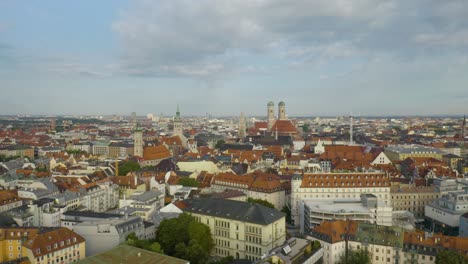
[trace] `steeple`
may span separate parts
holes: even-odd
[[[275,121],[274,108],[274,104],[271,100],[267,105],[267,127],[269,131],[270,131]]]
[[[238,135],[241,140],[243,140],[245,138],[246,134],[246,122],[245,117],[243,111],[240,116],[239,122],[239,126]]]
[[[180,119],[180,113],[179,104],[177,104],[176,118],[175,116],[176,119]]]
[[[281,120],[285,120],[287,119],[286,117],[286,113],[285,104],[282,100],[278,105],[278,119]]]
[[[465,136],[466,130],[466,115],[464,115],[464,117],[462,125],[462,130],[461,132],[463,140],[464,140],[466,135]]]
[[[182,118],[181,120],[179,105],[177,105],[177,110],[176,115],[174,119],[173,125],[173,134],[176,135],[183,135],[183,129]]]

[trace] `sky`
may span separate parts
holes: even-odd
[[[395,115],[464,115],[468,110],[468,0],[246,0],[88,0],[72,1],[32,0],[28,1],[0,0],[0,114],[39,114],[128,115],[132,112],[142,115],[149,113],[171,115],[179,103],[182,115],[237,115],[243,112],[249,115],[266,115],[266,104],[270,101],[286,103],[287,114],[291,116],[347,115],[351,113],[376,116]]]

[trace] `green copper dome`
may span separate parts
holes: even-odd
[[[278,105],[281,106],[285,106],[285,104],[282,100],[281,103],[280,101]]]
[[[271,102],[268,102],[268,106],[274,106],[274,102],[273,101],[269,101]]]

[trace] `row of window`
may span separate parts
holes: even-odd
[[[53,246],[54,249],[57,249],[59,244],[60,244],[61,248],[62,247],[65,245],[65,241],[61,241],[58,243],[53,243],[55,244],[51,245],[47,245],[47,251],[49,251],[53,248],[51,247]],[[73,237],[71,240],[69,239],[66,240],[66,244],[69,245],[70,245],[70,241],[73,241],[75,244],[76,240],[77,242],[76,237]],[[40,248],[39,248],[37,249],[36,250],[36,254],[41,254]]]
[[[248,233],[257,234],[261,235],[262,233],[262,228],[253,226],[246,225],[246,227],[244,228],[246,228],[245,232]]]

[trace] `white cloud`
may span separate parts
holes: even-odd
[[[292,53],[300,51],[307,52],[315,50],[325,52],[324,56],[330,57],[347,56],[354,52],[352,46],[352,39],[346,43],[341,39],[347,36],[354,37],[350,27],[366,27],[385,19],[385,14],[395,7],[388,1],[354,0],[287,1],[266,1],[262,0],[248,1],[233,0],[225,1],[213,1],[203,0],[197,1],[164,0],[160,1],[140,1],[129,10],[125,11],[121,18],[113,24],[113,28],[121,38],[123,70],[136,75],[176,75],[195,76],[216,74],[230,68],[229,54],[239,51],[246,52],[252,55],[268,53],[284,53],[283,49],[290,49]],[[199,67],[204,70],[192,70]]]

